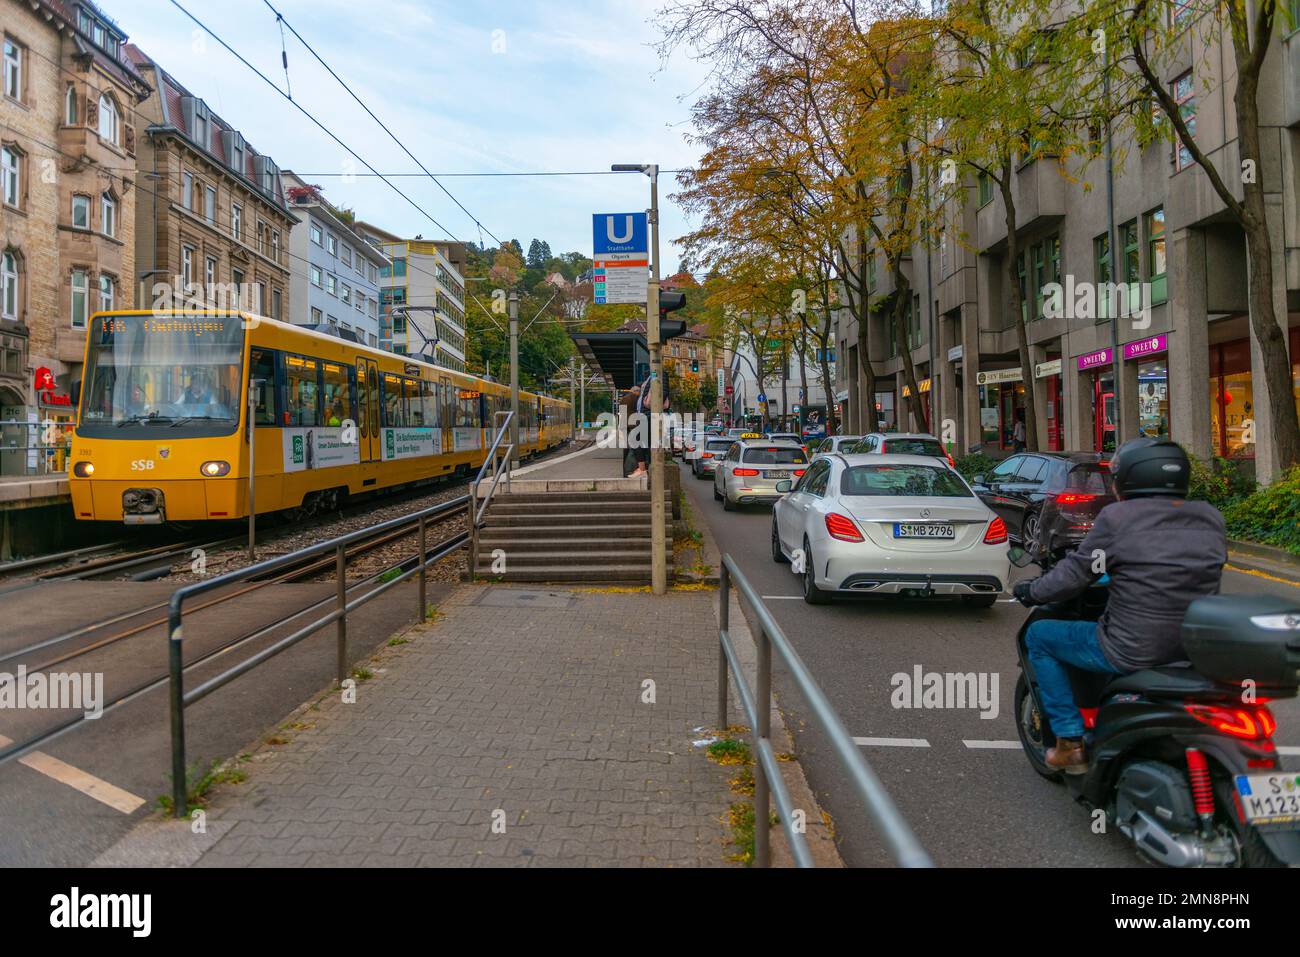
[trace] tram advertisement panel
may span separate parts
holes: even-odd
[[[456,427],[452,429],[453,437],[453,452],[477,449],[481,447],[481,431],[477,428]]]
[[[437,455],[441,453],[441,439],[440,430],[419,428],[384,428],[383,432],[382,461]]]
[[[286,428],[282,430],[283,452],[283,472],[290,472],[359,464],[359,447],[355,441],[346,444],[342,438],[343,429],[335,427],[316,427],[312,428]]]

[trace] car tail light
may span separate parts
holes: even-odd
[[[703,452],[700,457],[705,459],[713,457],[713,453],[709,452]]]
[[[747,468],[733,468],[733,475],[739,477],[757,476],[760,470]]]
[[[793,475],[796,477],[800,477],[804,475],[806,470],[804,469],[798,469],[793,471]]]
[[[1072,505],[1085,503],[1094,501],[1100,496],[1092,493],[1061,493],[1056,498],[1057,505]]]
[[[1227,735],[1247,740],[1268,740],[1276,729],[1276,721],[1268,707],[1264,705],[1233,707],[1196,703],[1185,703],[1185,710],[1196,719]]]
[[[1008,533],[1005,523],[1001,517],[995,517],[990,523],[983,540],[984,544],[1001,544],[1007,542],[1008,538]]]
[[[828,533],[834,538],[842,541],[855,542],[860,542],[864,541],[862,534],[851,519],[837,513],[831,513],[825,516],[825,523]]]

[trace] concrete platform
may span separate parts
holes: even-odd
[[[55,504],[64,504],[70,502],[70,493],[66,473],[54,473],[46,476],[0,476],[0,510],[37,507]]]
[[[510,494],[549,492],[631,491],[644,491],[648,489],[648,477],[624,478],[622,474],[624,449],[603,448],[593,445],[585,449],[545,462],[525,467],[513,472],[509,486],[502,482],[495,493],[497,497]],[[480,488],[480,494],[486,494],[486,484]]]

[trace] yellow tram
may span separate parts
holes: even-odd
[[[343,498],[478,469],[492,440],[495,413],[510,408],[509,387],[311,330],[238,311],[117,311],[94,314],[89,324],[79,420],[72,439],[69,476],[74,513],[78,519],[143,524],[230,520],[248,515],[249,413],[253,407],[254,504],[259,514],[289,509],[309,513],[336,505]],[[573,409],[569,402],[520,391],[520,456],[558,446],[570,436]]]

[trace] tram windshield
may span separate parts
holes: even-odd
[[[170,436],[231,434],[237,426],[240,413],[243,330],[240,316],[188,315],[140,315],[96,316],[90,330],[90,345],[82,395],[81,433],[112,437],[129,437],[137,429],[170,430]]]

